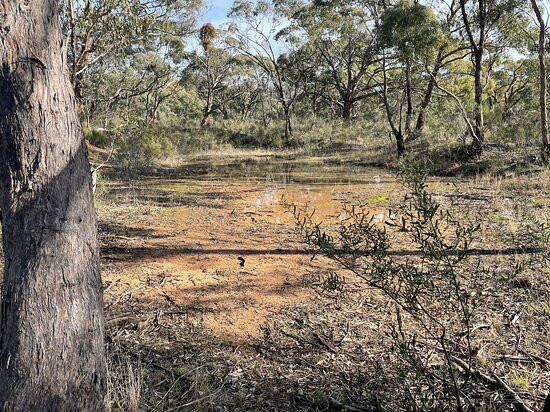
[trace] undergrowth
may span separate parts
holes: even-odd
[[[484,265],[482,259],[476,255],[474,245],[480,234],[481,225],[454,215],[450,209],[445,209],[428,190],[426,172],[418,163],[406,159],[401,164],[400,178],[407,193],[398,211],[388,211],[383,222],[369,211],[368,204],[345,207],[346,218],[336,227],[325,227],[312,218],[316,212],[296,205],[287,205],[294,215],[305,243],[317,253],[327,256],[342,268],[363,280],[365,288],[379,290],[389,300],[393,321],[386,325],[391,342],[390,353],[399,359],[403,383],[407,389],[401,403],[406,406],[403,410],[482,410],[485,404],[471,394],[478,392],[478,382],[491,388],[497,388],[518,411],[532,410],[512,388],[503,382],[478,355],[483,343],[478,337],[479,331],[490,326],[484,318],[484,309],[493,302],[490,292],[509,287],[511,281],[497,276],[497,268]],[[535,265],[547,263],[548,223],[530,222],[524,225],[521,237],[524,241],[521,247],[528,248],[532,254],[529,261],[520,261],[512,271],[514,279],[526,268],[521,265]],[[342,279],[334,275],[325,280],[323,287],[342,291]],[[520,283],[517,287],[530,287]],[[405,248],[411,252],[400,253]]]

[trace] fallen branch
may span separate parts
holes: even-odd
[[[468,364],[464,361],[451,355],[451,361],[456,364],[466,372],[480,380],[501,390],[505,392],[509,397],[513,399],[513,405],[517,411],[522,412],[535,412],[527,406],[515,391],[511,388],[501,379],[497,375],[493,373],[493,377],[489,377],[489,376],[479,371],[470,368]]]
[[[523,350],[520,351],[526,356],[526,357],[531,358],[547,366],[550,366],[550,361],[544,357],[532,354],[529,353]]]

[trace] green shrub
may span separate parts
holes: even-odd
[[[83,128],[84,136],[89,143],[97,147],[104,148],[108,148],[113,140],[111,132],[110,134],[106,129]]]
[[[117,162],[123,171],[128,177],[132,177],[136,173],[152,165],[154,161],[169,156],[175,152],[175,145],[168,131],[154,126],[141,128],[137,124],[136,126],[117,130],[117,137],[115,141],[117,149]]]
[[[309,210],[290,205],[306,243],[364,281],[365,287],[377,289],[388,299],[388,309],[393,312],[389,333],[393,341],[391,355],[400,358],[405,371],[403,384],[408,385],[412,396],[418,400],[414,410],[437,410],[443,399],[450,409],[463,410],[470,372],[460,373],[456,366],[473,365],[473,348],[472,323],[484,301],[482,285],[489,285],[493,280],[493,274],[481,266],[478,258],[472,257],[472,245],[480,227],[458,219],[449,211],[443,209],[436,199],[427,191],[426,174],[418,164],[406,160],[401,167],[401,179],[408,192],[398,212],[389,211],[383,223],[366,209],[352,206],[346,208],[347,218],[335,228],[325,228],[314,222]],[[412,256],[395,254],[397,245],[407,245],[414,252]]]

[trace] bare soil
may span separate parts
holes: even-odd
[[[384,174],[384,183],[379,170],[363,170],[360,176],[338,178],[316,167],[308,173],[292,173],[290,166],[280,176],[275,172],[261,172],[262,162],[269,168],[274,166],[261,158],[254,160],[254,170],[241,173],[234,177],[221,175],[183,176],[179,178],[144,178],[133,184],[114,181],[108,187],[108,193],[99,204],[100,228],[108,326],[132,320],[141,313],[159,312],[159,316],[180,318],[232,343],[250,343],[261,335],[261,328],[269,317],[283,308],[308,300],[312,290],[304,285],[304,279],[323,270],[329,263],[320,258],[313,260],[296,235],[294,219],[280,201],[310,205],[321,220],[338,220],[344,203],[373,197],[373,210],[383,214],[391,192],[398,187],[390,176]],[[234,173],[235,164],[228,163],[226,170]],[[313,178],[321,183],[310,183]]]

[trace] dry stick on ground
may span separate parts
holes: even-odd
[[[530,408],[526,405],[516,392],[511,388],[501,379],[497,375],[493,373],[493,378],[479,371],[469,368],[468,364],[462,360],[454,356],[451,356],[451,360],[466,372],[484,382],[502,390],[508,394],[513,400],[513,404],[516,410],[520,412],[535,412]]]
[[[519,351],[523,353],[523,355],[516,356],[514,355],[502,355],[502,359],[506,361],[522,363],[540,363],[546,366],[550,365],[550,361],[542,357],[535,355],[530,354],[524,351]]]
[[[535,355],[527,352],[523,350],[519,351],[524,354],[524,355],[537,361],[548,366],[550,365],[550,360],[547,359],[541,356]]]

